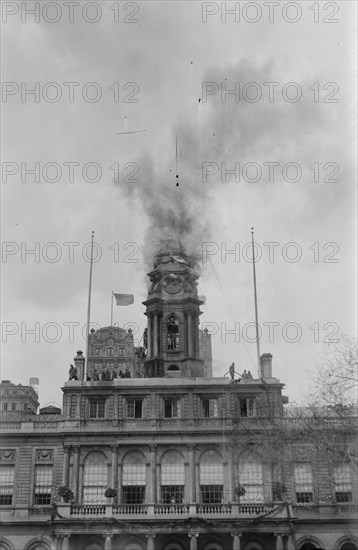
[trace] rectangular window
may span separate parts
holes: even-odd
[[[108,347],[107,350],[107,356],[113,356],[114,348],[112,347]]]
[[[218,404],[218,400],[216,399],[204,399],[202,400],[202,404],[203,414],[204,418],[218,418],[219,414]]]
[[[245,462],[239,465],[239,480],[240,484],[245,488],[245,494],[239,498],[241,502],[254,502],[256,503],[263,502],[264,498],[263,493],[263,470],[261,462]]]
[[[98,348],[98,346],[95,350],[95,354],[96,356],[100,356],[100,354],[101,348]]]
[[[352,502],[352,486],[351,475],[350,470],[348,464],[343,464],[334,468],[333,477],[334,475],[335,493],[336,503]]]
[[[119,356],[124,356],[124,348],[119,348]]]
[[[295,465],[294,470],[294,477],[295,485],[296,499],[297,503],[308,503],[313,501],[313,481],[312,468],[310,463],[301,463]]]
[[[239,402],[240,412],[240,416],[243,417],[254,417],[256,416],[256,412],[255,399],[253,398],[240,398]]]
[[[12,503],[14,482],[14,466],[10,465],[6,466],[5,465],[0,467],[0,505],[11,505]]]
[[[165,418],[180,418],[180,399],[165,399],[164,404],[164,414]]]
[[[122,483],[123,501],[126,504],[143,504],[145,500],[146,474],[146,464],[123,464],[123,479]]]
[[[52,485],[53,465],[37,465],[35,469],[35,479],[34,502],[35,505],[51,505],[51,500]]]
[[[143,400],[141,399],[127,399],[126,404],[126,414],[127,418],[133,418],[138,419],[142,418],[142,406]]]
[[[90,418],[105,418],[105,399],[92,399],[94,400],[90,400],[89,407],[89,414]]]

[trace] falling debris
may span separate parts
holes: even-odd
[[[129,131],[119,132],[115,133],[115,135],[119,135],[132,134],[146,132],[146,129],[142,129],[144,130]]]

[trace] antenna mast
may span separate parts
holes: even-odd
[[[94,235],[94,231],[92,231],[91,240],[91,251],[90,262],[89,285],[88,302],[87,315],[87,343],[86,350],[85,365],[84,380],[87,381],[88,367],[89,345],[90,322],[91,300],[92,277],[93,259],[93,251]]]

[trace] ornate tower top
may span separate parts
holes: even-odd
[[[148,299],[144,304],[147,308],[145,313],[148,318],[148,352],[145,371],[147,376],[170,376],[203,377],[203,362],[199,356],[199,317],[201,313],[199,307],[204,302],[198,298],[197,287],[197,281],[199,274],[195,267],[196,261],[188,256],[179,240],[171,239],[163,242],[154,260],[154,270],[148,274],[151,284],[148,291]]]

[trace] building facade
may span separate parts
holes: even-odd
[[[354,428],[344,429],[335,423],[329,424],[330,437],[322,437],[322,424],[315,426],[301,418],[289,417],[285,412],[286,399],[282,394],[283,384],[272,374],[272,355],[262,354],[260,377],[234,374],[219,378],[212,374],[210,334],[199,331],[200,301],[197,292],[197,274],[179,243],[168,242],[156,256],[145,306],[148,322],[143,348],[134,348],[131,332],[109,326],[91,333],[88,367],[81,351],[74,359],[76,374],[63,385],[63,409],[61,414],[50,414],[42,409],[38,415],[4,417],[2,424],[3,439],[0,459],[1,550],[314,550],[358,550],[355,520],[358,508],[353,464],[340,451],[354,435]],[[332,450],[328,444],[332,437],[336,443]]]

